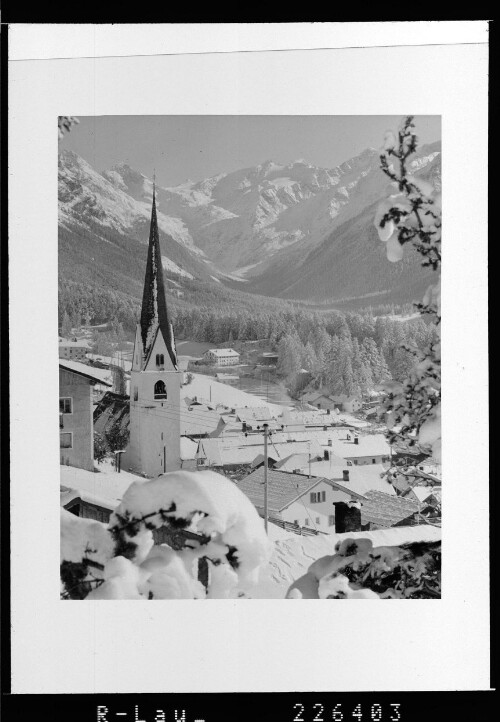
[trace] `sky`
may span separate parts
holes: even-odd
[[[123,161],[151,178],[155,169],[158,184],[167,187],[181,184],[188,180],[197,181],[222,173],[226,173],[259,164],[269,159],[283,165],[301,159],[313,165],[332,168],[360,153],[368,147],[379,148],[382,144],[385,131],[397,128],[402,116],[117,116],[79,117],[80,121],[59,144],[59,149],[68,148],[81,156],[98,171],[106,170]],[[415,125],[420,144],[436,141],[441,137],[441,116],[415,116]]]

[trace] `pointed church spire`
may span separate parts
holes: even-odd
[[[155,191],[155,180],[154,180],[151,218],[148,253],[144,288],[140,321],[144,358],[148,357],[158,332],[161,332],[174,368],[177,369],[177,361],[173,329],[168,314],[165,293],[162,262],[158,230]]]

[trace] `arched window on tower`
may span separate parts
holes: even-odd
[[[166,399],[167,397],[167,393],[165,383],[161,380],[160,380],[155,383],[154,390],[154,398],[157,399]]]

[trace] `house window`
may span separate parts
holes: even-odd
[[[154,388],[154,398],[157,399],[166,399],[167,397],[167,393],[165,383],[161,380],[160,380],[155,383]]]
[[[162,354],[156,354],[156,365],[159,366],[164,366],[164,355]]]
[[[314,492],[313,491],[310,495],[310,502],[312,503],[316,503],[317,501],[317,494]]]
[[[299,526],[299,520],[294,520],[294,521],[293,523],[298,526]]]
[[[335,516],[333,515],[329,515],[328,518],[328,525],[330,526],[334,526],[335,524]]]
[[[322,502],[326,500],[326,491],[323,491],[319,493],[320,498],[319,499],[320,502]]]
[[[372,464],[375,464],[376,463],[376,459],[374,458],[372,458]]]
[[[354,465],[357,465],[358,464],[358,460],[354,460]]]
[[[64,397],[59,399],[60,409],[60,413],[65,414],[72,414],[72,398],[70,397]]]
[[[135,386],[134,387],[133,395],[134,401],[138,401],[138,388],[139,387]]]
[[[72,439],[73,434],[70,432],[63,432],[65,433],[60,433],[60,448],[69,448],[69,449],[73,448]]]

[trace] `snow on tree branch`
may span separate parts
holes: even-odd
[[[318,559],[309,568],[306,574],[292,584],[285,596],[289,599],[312,598],[341,599],[393,599],[440,598],[441,594],[440,582],[441,578],[441,542],[423,542],[403,544],[399,546],[389,546],[373,547],[371,540],[347,538],[337,543],[335,548],[336,554]]]
[[[59,139],[63,138],[65,132],[70,132],[72,126],[80,122],[78,118],[73,116],[58,116],[58,135]]]
[[[231,481],[212,471],[174,471],[147,482],[137,481],[130,486],[110,519],[106,540],[96,537],[94,546],[99,549],[99,560],[103,565],[102,580],[86,595],[86,599],[119,599],[218,598],[251,595],[252,586],[258,581],[259,570],[269,559],[271,548],[261,519],[251,502]],[[78,543],[62,546],[63,561],[81,564],[86,558],[83,536],[81,531]],[[155,530],[165,532],[166,544],[154,545],[153,534]],[[205,584],[200,581],[200,564],[207,571]]]
[[[438,271],[441,264],[441,195],[428,183],[408,173],[408,157],[417,150],[417,140],[412,115],[403,120],[397,133],[387,132],[380,158],[382,171],[392,180],[396,192],[381,203],[377,211],[374,222],[382,242],[386,243],[388,260],[396,262],[403,258],[404,245],[410,242],[423,257],[422,264]],[[400,441],[432,453],[436,460],[440,460],[441,450],[441,408],[440,285],[439,281],[429,288],[422,302],[415,305],[422,315],[427,314],[433,318],[438,338],[422,350],[405,347],[415,358],[415,362],[408,376],[402,383],[394,382],[386,385],[388,396],[384,405],[389,432],[388,437],[391,444]]]

